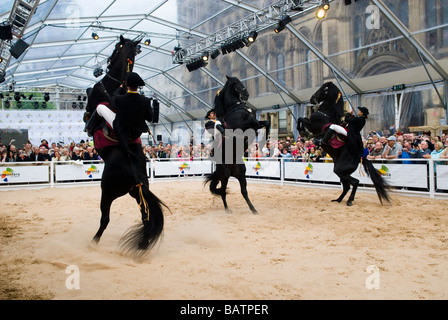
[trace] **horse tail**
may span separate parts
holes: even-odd
[[[384,180],[380,172],[373,165],[371,161],[366,158],[362,158],[362,163],[365,170],[367,174],[371,179],[373,183],[380,201],[382,205],[383,203],[383,199],[390,203],[390,198],[388,192],[390,188],[389,184]]]
[[[217,171],[216,171],[211,174],[207,175],[205,178],[204,185],[210,183],[209,187],[212,194],[219,196],[222,194],[222,186],[221,188],[217,188],[217,186],[220,181],[219,175],[218,175]]]
[[[135,225],[127,230],[120,240],[119,246],[123,253],[127,253],[135,257],[141,257],[155,246],[160,239],[163,233],[164,222],[163,207],[168,208],[157,196],[152,193],[146,185],[142,185],[138,187],[139,189],[139,204],[142,214],[142,219],[143,223]]]

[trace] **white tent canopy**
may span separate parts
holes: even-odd
[[[278,1],[260,0],[156,0],[152,1],[136,0],[131,2],[123,0],[3,0],[0,4],[0,18],[6,23],[19,3],[36,4],[37,10],[31,15],[21,38],[29,46],[18,58],[5,59],[6,49],[1,54],[5,80],[1,85],[4,92],[12,82],[23,91],[33,88],[57,88],[62,91],[83,92],[99,80],[92,73],[97,66],[106,69],[105,63],[120,35],[133,39],[142,39],[141,52],[136,58],[135,69],[146,82],[144,93],[158,98],[161,103],[161,122],[168,126],[178,122],[201,120],[212,105],[214,96],[226,80],[225,75],[236,76],[244,82],[250,93],[250,105],[261,111],[271,110],[273,106],[304,106],[320,85],[327,81],[333,81],[342,89],[352,108],[363,103],[379,110],[370,113],[379,117],[389,113],[381,109],[386,101],[393,114],[404,103],[402,110],[409,108],[413,114],[412,105],[427,104],[424,108],[441,107],[446,110],[445,85],[448,75],[448,0],[366,0],[354,1],[349,5],[343,0],[329,1],[330,7],[324,20],[316,19],[316,11],[323,1],[317,0]],[[190,73],[185,65],[204,51],[218,48],[224,41],[223,37],[233,38],[252,30],[258,31],[258,37],[252,45],[228,54],[221,53],[216,59],[210,59],[209,64]],[[272,30],[286,14],[293,20],[278,34]],[[182,65],[174,54],[175,47],[184,49],[185,56]],[[406,119],[408,125],[426,125],[423,119]],[[389,98],[395,85],[404,85],[397,90],[403,97]],[[15,37],[11,41],[5,40],[1,42],[12,46],[19,39]],[[392,122],[377,119],[376,126],[382,126]],[[98,33],[99,40],[92,39],[92,33]],[[148,46],[143,43],[147,39],[152,40]],[[421,97],[414,92],[421,90]]]

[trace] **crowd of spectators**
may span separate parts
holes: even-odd
[[[48,141],[44,139],[41,141],[40,145],[34,145],[29,141],[20,149],[14,144],[15,140],[13,139],[6,145],[0,143],[1,162],[25,162],[48,161],[66,161],[75,160],[73,161],[81,160],[85,161],[94,160],[101,160],[101,159],[92,142],[82,140],[78,143],[72,142],[68,145],[58,144],[54,142],[49,145]]]
[[[366,157],[371,160],[405,159],[401,163],[412,163],[411,159],[426,159],[433,158],[448,159],[448,134],[440,136],[418,135],[411,133],[384,135],[379,132],[372,131],[363,139]],[[0,144],[1,162],[52,161],[58,161],[81,160],[85,161],[101,159],[92,141],[86,141],[82,140],[78,143],[72,142],[67,145],[53,143],[49,144],[44,138],[39,145],[32,145],[29,141],[19,150],[12,139],[7,145]],[[323,149],[315,145],[313,138],[308,139],[300,136],[295,140],[288,136],[284,139],[268,140],[261,146],[257,141],[250,145],[244,156],[254,158],[283,158],[287,161],[315,162],[320,161],[332,161]],[[190,147],[173,144],[165,144],[160,142],[156,145],[143,145],[144,153],[148,160],[153,159],[174,158],[191,159],[209,158],[212,151],[211,143],[206,144],[202,143],[198,144],[190,143]]]

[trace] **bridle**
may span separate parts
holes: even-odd
[[[127,57],[127,63],[122,65],[122,69],[120,74],[123,81],[120,80],[110,75],[110,71],[111,67],[116,61],[118,59],[119,55],[120,54],[118,50],[121,49],[126,48],[126,45],[133,45],[132,41],[130,41],[124,44],[120,44],[119,49],[117,47],[114,51],[112,55],[108,60],[108,66],[109,72],[106,73],[106,76],[121,85],[125,83],[126,75],[128,73],[132,71],[133,67],[134,60],[136,55],[135,53],[133,59]],[[134,52],[138,52],[136,48],[132,48]]]

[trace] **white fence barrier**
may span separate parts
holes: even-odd
[[[48,185],[52,187],[58,184],[95,183],[100,182],[105,163],[98,161],[83,162],[79,161],[70,161],[66,162],[35,162],[13,163],[0,163],[1,172],[0,189],[15,187],[23,187],[39,185]],[[405,189],[409,191],[426,194],[433,198],[437,195],[448,196],[448,159],[421,159],[419,160],[411,160],[415,163],[402,163],[402,160],[373,162],[375,168],[379,170],[391,186]],[[245,161],[247,177],[262,180],[268,179],[277,181],[280,183],[339,184],[339,179],[333,172],[333,162],[316,162],[312,163],[272,158],[249,158]],[[154,159],[148,162],[148,177],[152,183],[156,179],[170,177],[174,178],[178,177],[201,176],[214,172],[215,165],[210,159]],[[351,175],[355,178],[359,179],[361,184],[368,188],[373,188],[371,181],[360,164],[359,168]]]

